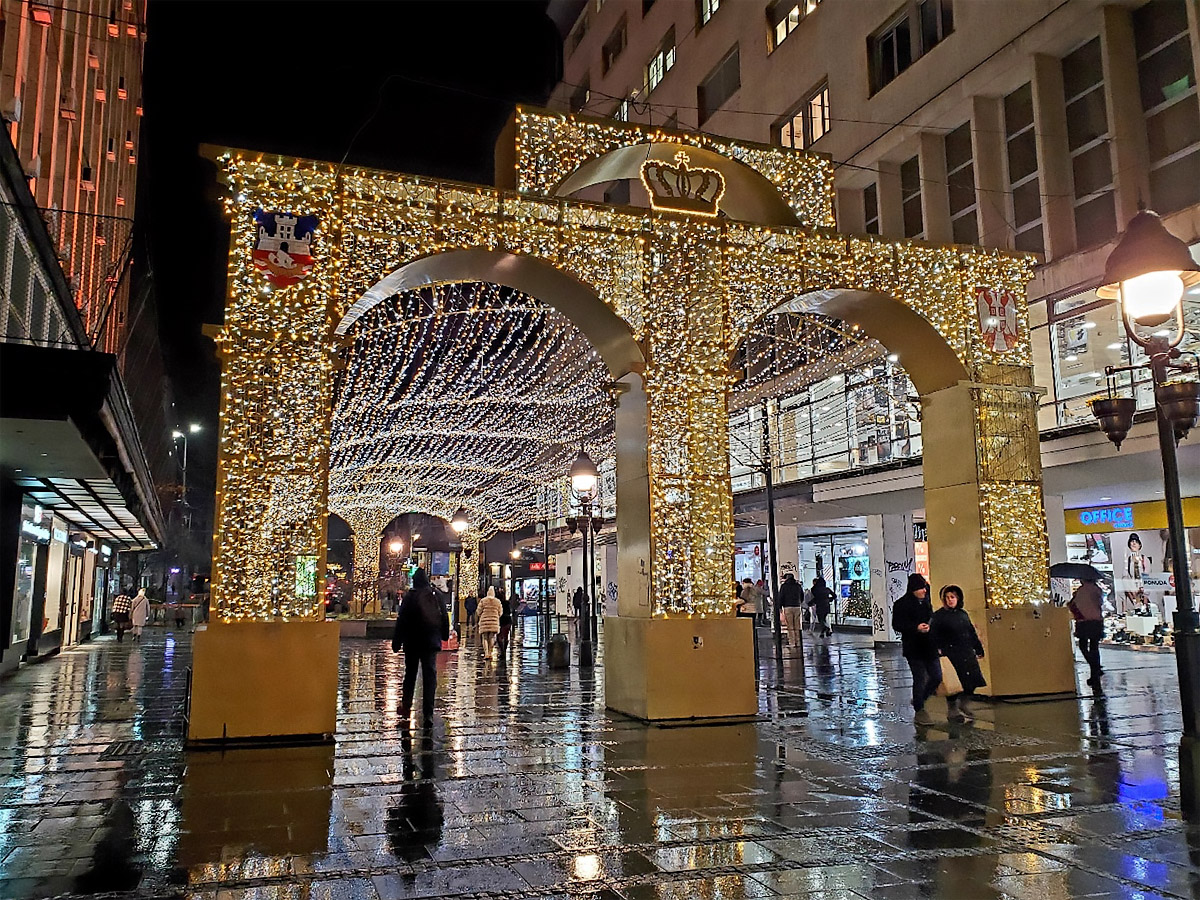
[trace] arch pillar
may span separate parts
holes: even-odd
[[[354,559],[353,588],[354,612],[361,614],[374,614],[380,611],[379,581],[380,577],[380,550],[383,531],[396,514],[378,507],[354,508],[340,513],[352,530]]]

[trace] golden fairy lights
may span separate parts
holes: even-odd
[[[431,340],[452,315],[402,307],[406,303],[443,303],[453,292],[429,289],[390,300],[369,291],[386,276],[422,256],[479,247],[538,257],[582,282],[627,324],[646,357],[652,597],[656,614],[725,614],[733,543],[728,450],[730,360],[765,315],[799,294],[841,288],[890,294],[930,321],[978,383],[1015,383],[1013,373],[1029,373],[1028,327],[1022,309],[1014,349],[1001,357],[988,346],[977,321],[976,288],[1022,292],[1032,270],[1032,259],[973,248],[935,246],[832,233],[832,166],[822,157],[717,138],[518,109],[515,116],[516,193],[363,169],[229,152],[220,159],[231,191],[226,207],[233,223],[227,321],[216,337],[225,363],[214,588],[220,613],[230,619],[312,614],[316,604],[289,594],[294,579],[280,577],[301,555],[324,554],[323,526],[330,483],[340,504],[403,505],[412,460],[434,488],[409,492],[432,512],[451,515],[465,491],[485,489],[480,528],[509,523],[534,507],[535,486],[510,473],[489,472],[486,454],[474,466],[438,467],[439,438],[406,444],[411,460],[388,453],[386,438],[421,411],[448,431],[436,398],[371,397],[370,378],[389,379],[406,366],[420,373],[422,361],[383,358],[389,339],[367,337],[398,315]],[[619,148],[656,142],[701,148],[736,159],[767,176],[795,212],[802,227],[769,226],[548,197],[579,165]],[[1039,481],[1016,469],[989,471],[982,461],[1005,429],[1024,428],[1035,407],[1028,394],[1003,414],[986,399],[977,400],[977,440],[989,605],[1015,605],[1039,598],[1026,561],[1046,554]],[[258,207],[318,216],[313,272],[294,288],[270,289],[249,263],[255,234],[250,216]],[[516,440],[538,440],[555,427],[515,422],[497,401],[494,411]],[[346,420],[330,428],[335,369],[345,364],[344,384],[358,386],[337,401]],[[347,312],[360,323],[349,356],[335,328]],[[449,386],[428,372],[428,392],[436,394]],[[1020,560],[1007,534],[1024,531]],[[844,347],[869,346],[848,333]],[[479,409],[500,397],[483,392]],[[336,467],[330,480],[331,437]],[[470,406],[451,399],[463,416]],[[460,288],[457,302],[473,303]]]

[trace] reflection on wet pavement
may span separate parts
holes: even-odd
[[[517,642],[508,662],[482,662],[471,648],[443,656],[436,727],[410,729],[398,719],[401,665],[382,642],[343,642],[337,746],[185,753],[180,731],[191,642],[187,635],[154,630],[142,645],[101,641],[22,671],[0,684],[0,896],[6,900],[58,895],[369,900],[442,896],[658,898],[802,897],[808,900],[918,898],[1200,898],[1200,833],[1180,816],[1178,749],[1180,723],[1174,661],[1168,656],[1111,650],[1105,661],[1108,696],[1033,703],[980,704],[976,722],[914,727],[906,707],[907,668],[897,654],[849,635],[806,647],[778,668],[764,643],[759,722],[737,726],[648,727],[604,712],[602,672],[549,671],[535,648]]]

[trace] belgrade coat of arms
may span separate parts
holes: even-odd
[[[989,347],[996,353],[1004,353],[1012,349],[1018,336],[1017,307],[1017,298],[1012,292],[981,288],[976,289],[979,325],[981,332]]]
[[[255,247],[252,253],[254,266],[264,274],[270,283],[279,287],[287,287],[297,283],[309,274],[314,262],[311,252],[311,244],[318,221],[317,216],[299,216],[284,212],[258,210],[253,216],[258,227]]]

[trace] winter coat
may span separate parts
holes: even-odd
[[[144,595],[138,595],[132,602],[130,612],[131,622],[134,627],[144,627],[147,621],[150,607],[148,598]]]
[[[943,607],[935,612],[930,621],[930,634],[939,652],[950,660],[965,691],[970,691],[986,685],[978,663],[978,657],[982,656],[984,651],[975,629],[965,609]]]
[[[498,633],[500,629],[500,619],[503,613],[503,608],[499,599],[494,596],[485,596],[479,600],[476,612],[479,633]]]
[[[500,628],[507,626],[511,627],[512,623],[511,602],[507,599],[501,599],[502,612],[499,621]]]
[[[401,603],[397,617],[392,645],[394,651],[400,650],[422,652],[441,649],[442,642],[449,639],[449,622],[444,606],[435,591],[426,585],[407,591]]]
[[[933,615],[932,605],[928,597],[922,600],[909,591],[896,601],[893,608],[892,628],[901,635],[903,657],[917,659],[932,659],[938,657],[937,647],[932,638],[931,632],[923,633],[917,630],[917,626],[923,623],[929,623]]]
[[[802,597],[802,590],[800,585],[795,579],[785,578],[779,589],[780,608],[798,607],[801,605]]]
[[[1084,581],[1075,592],[1068,606],[1077,621],[1103,621],[1103,612],[1102,607],[1103,595],[1099,585],[1095,582]]]
[[[818,618],[822,619],[828,616],[831,610],[831,605],[835,595],[829,587],[823,582],[814,584],[810,592],[809,604],[813,609]]]

